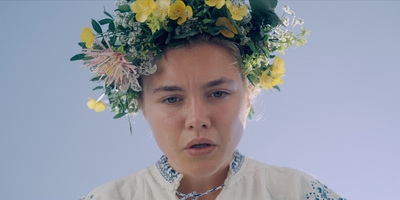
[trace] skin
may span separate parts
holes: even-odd
[[[156,73],[143,78],[143,95],[140,103],[145,118],[151,127],[157,143],[160,148],[167,157],[170,165],[184,175],[178,190],[183,193],[189,193],[193,191],[203,192],[218,186],[222,184],[226,178],[230,163],[233,158],[233,154],[242,136],[245,126],[247,113],[250,107],[250,101],[246,91],[244,82],[240,75],[237,67],[229,56],[229,52],[223,48],[212,44],[202,44],[191,48],[183,47],[167,51],[157,64],[158,68]],[[194,139],[205,139],[211,140],[215,147],[211,153],[204,156],[191,156],[185,147]],[[204,196],[199,199],[215,199],[220,190]]]

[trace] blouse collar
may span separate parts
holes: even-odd
[[[168,159],[164,154],[156,164],[157,168],[160,173],[169,183],[174,184],[175,182],[179,177],[180,173],[173,169],[168,163]],[[243,164],[245,158],[237,149],[234,153],[234,157],[231,163],[230,164],[230,170],[232,175],[235,175],[241,168]]]

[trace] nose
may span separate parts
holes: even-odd
[[[207,106],[207,102],[204,100],[200,98],[192,98],[188,103],[186,108],[187,112],[186,120],[185,125],[186,129],[196,131],[200,131],[200,130],[209,128],[211,124],[211,122],[209,114],[209,109]]]

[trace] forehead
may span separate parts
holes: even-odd
[[[225,48],[210,44],[203,44],[191,47],[182,47],[175,49],[169,50],[165,53],[163,55],[162,59],[156,62],[157,66],[157,72],[145,78],[143,84],[144,88],[151,86],[157,87],[160,84],[199,84],[213,80],[224,78],[240,82],[242,81],[240,77],[240,72],[237,64]]]

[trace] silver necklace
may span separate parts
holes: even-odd
[[[192,192],[188,194],[184,194],[178,191],[176,191],[177,194],[183,197],[181,198],[179,199],[181,200],[185,200],[191,197],[195,198],[192,200],[198,200],[198,197],[200,197],[204,195],[206,195],[210,193],[220,189],[224,187],[226,185],[224,184],[223,184],[219,186],[215,188],[214,188],[202,193],[198,193],[195,191]]]

